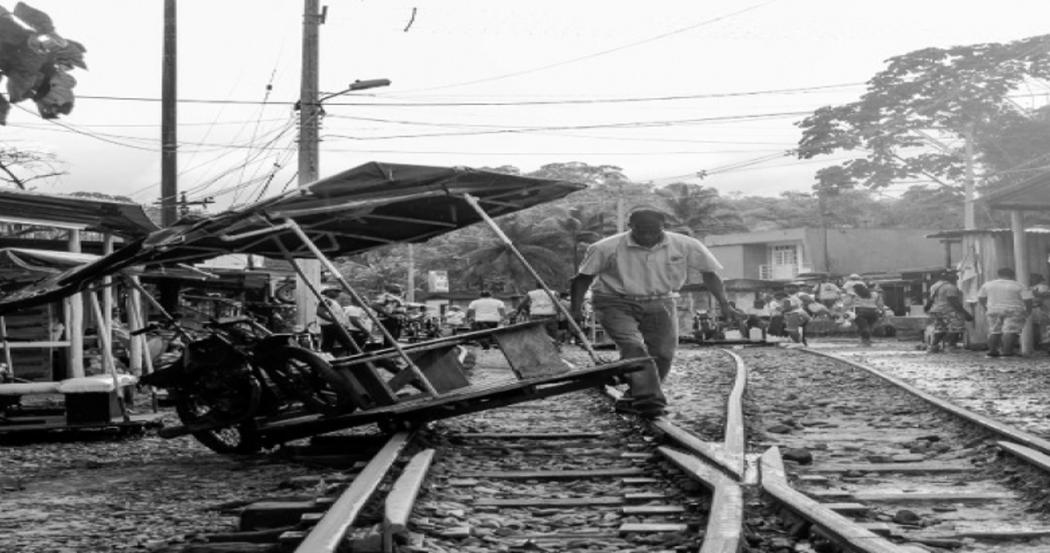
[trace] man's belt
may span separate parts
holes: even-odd
[[[606,293],[594,293],[594,298],[609,298],[624,299],[632,301],[653,301],[657,300],[672,299],[680,296],[676,293],[672,293],[649,295],[633,295],[610,293]]]

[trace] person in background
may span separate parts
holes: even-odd
[[[800,292],[800,287],[798,283],[787,283],[784,289],[786,296],[781,302],[781,309],[784,319],[784,329],[793,342],[808,345],[806,337],[806,325],[810,322],[811,318],[805,307],[807,298],[812,299],[808,294],[804,295]]]
[[[397,284],[387,284],[383,291],[373,302],[371,306],[378,316],[381,325],[391,336],[396,341],[401,337],[406,311],[402,287]]]
[[[870,346],[873,327],[878,320],[884,307],[880,296],[871,290],[861,281],[852,286],[854,322],[857,328],[862,346]]]
[[[997,271],[998,278],[984,283],[978,291],[978,301],[985,310],[989,329],[987,357],[1014,356],[1019,342],[1019,337],[1030,311],[1030,292],[1016,280],[1016,274],[1012,268],[1002,268]]]
[[[482,290],[479,298],[474,300],[468,305],[467,314],[467,320],[474,331],[498,328],[506,316],[506,308],[503,301],[492,297],[490,291]],[[484,336],[479,339],[482,349],[487,350],[492,346],[492,336]]]
[[[366,310],[367,308],[361,305],[355,300],[351,299],[349,303],[344,306],[344,313],[348,320],[350,326],[349,330],[350,336],[361,350],[363,351],[373,331],[373,324],[372,319]]]
[[[556,292],[552,292],[554,299],[538,281],[535,288],[527,292],[515,311],[517,320],[543,321],[543,327],[552,340],[558,343],[558,307],[555,302],[559,300]]]
[[[770,310],[770,305],[768,300],[761,294],[756,294],[756,297],[751,305],[744,308],[745,318],[743,322],[744,338],[749,340],[751,328],[759,328],[761,332],[761,340],[765,342],[767,335],[767,327],[769,326]]]
[[[321,339],[320,350],[334,354],[337,343],[347,351],[354,351],[349,335],[350,323],[339,300],[342,290],[336,286],[325,286],[322,291],[322,297],[317,306],[316,312],[319,322]]]
[[[622,359],[651,357],[655,361],[646,364],[646,369],[627,374],[631,388],[617,405],[617,410],[651,418],[663,415],[667,402],[660,385],[670,372],[678,340],[678,324],[675,297],[687,281],[701,279],[719,304],[722,314],[731,312],[721,279],[715,271],[723,269],[721,264],[698,239],[665,230],[667,215],[658,209],[643,207],[632,210],[628,218],[629,231],[607,237],[589,246],[571,285],[571,314],[577,320],[581,320],[584,297],[593,284],[592,303],[596,317],[608,337],[616,344]]]
[[[814,289],[814,294],[817,300],[829,310],[834,308],[835,304],[839,301],[842,291],[831,279],[829,276],[824,276],[821,281]]]
[[[568,292],[560,292],[558,295],[560,308],[556,316],[557,324],[557,340],[559,344],[573,343],[573,334],[566,315],[571,309],[571,305]]]
[[[856,273],[851,273],[843,283],[841,287],[842,292],[846,295],[852,297],[856,296],[853,290],[856,284],[863,284],[863,280],[861,279],[860,275]]]
[[[928,299],[924,306],[924,310],[929,316],[933,329],[931,341],[927,348],[927,353],[936,353],[942,351],[955,351],[957,343],[965,330],[965,321],[973,321],[973,316],[966,310],[962,300],[962,293],[956,285],[957,275],[949,270],[938,275],[938,280],[932,285],[929,291]]]
[[[1050,339],[1047,335],[1050,328],[1050,287],[1041,274],[1034,273],[1030,275],[1030,292],[1032,296],[1033,335],[1034,335],[1037,349],[1043,349],[1050,352]]]
[[[765,294],[765,302],[768,307],[769,317],[769,322],[767,328],[767,334],[782,337],[788,336],[785,330],[784,315],[784,300],[787,296],[786,292],[780,291]]]
[[[450,305],[447,309],[444,316],[444,323],[450,334],[457,334],[466,323],[466,313],[459,305]]]

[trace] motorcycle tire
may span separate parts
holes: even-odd
[[[194,438],[203,445],[220,454],[253,454],[261,450],[261,443],[254,420],[251,416],[247,416],[242,420],[232,424],[215,428],[193,432]],[[183,423],[189,425],[201,422],[202,418],[210,415],[211,407],[202,404],[202,397],[190,392],[176,394],[173,401],[176,412]],[[254,394],[258,394],[258,386],[253,386]]]
[[[288,346],[275,351],[267,366],[267,370],[282,389],[300,401],[310,410],[324,414],[338,414],[351,412],[356,407],[351,399],[353,393],[349,381],[332,368],[329,363],[312,351],[303,348]]]

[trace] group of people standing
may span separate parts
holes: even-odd
[[[840,285],[827,276],[814,286],[799,282],[786,283],[782,291],[764,293],[756,300],[754,308],[743,314],[745,319],[744,332],[748,332],[756,326],[773,335],[789,337],[795,343],[807,344],[806,327],[814,319],[826,318],[837,321],[846,326],[855,325],[862,344],[870,345],[874,327],[885,311],[881,288],[876,284],[865,283],[858,274],[851,274]]]

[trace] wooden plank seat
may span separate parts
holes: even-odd
[[[134,375],[120,374],[115,378],[111,375],[97,375],[71,378],[55,382],[10,383],[0,384],[0,395],[12,396],[52,394],[62,394],[64,401],[64,409],[58,411],[68,425],[108,423],[115,417],[124,415],[118,396],[124,388],[136,384],[138,379]],[[17,415],[11,415],[12,419],[17,419]]]
[[[495,340],[516,377],[522,379],[561,374],[569,371],[570,367],[561,359],[555,345],[543,328],[540,320],[443,337],[431,340],[401,345],[401,351],[391,347],[333,359],[329,361],[335,369],[343,373],[351,382],[362,408],[393,405],[400,401],[396,393],[406,386],[414,383],[417,379],[402,358],[402,350],[419,369],[435,390],[441,394],[469,386],[469,380],[463,372],[457,349],[462,344],[489,337]],[[393,373],[392,377],[386,378],[378,369]]]
[[[372,423],[395,425],[404,423],[415,424],[543,398],[601,385],[617,376],[644,368],[649,358],[636,358],[550,375],[521,380],[466,387],[435,397],[420,394],[395,404],[335,416],[308,415],[262,422],[259,427],[259,433],[263,441],[272,444]]]
[[[39,394],[56,394],[60,393],[58,389],[59,382],[46,382],[4,383],[0,384],[0,396],[17,396]]]

